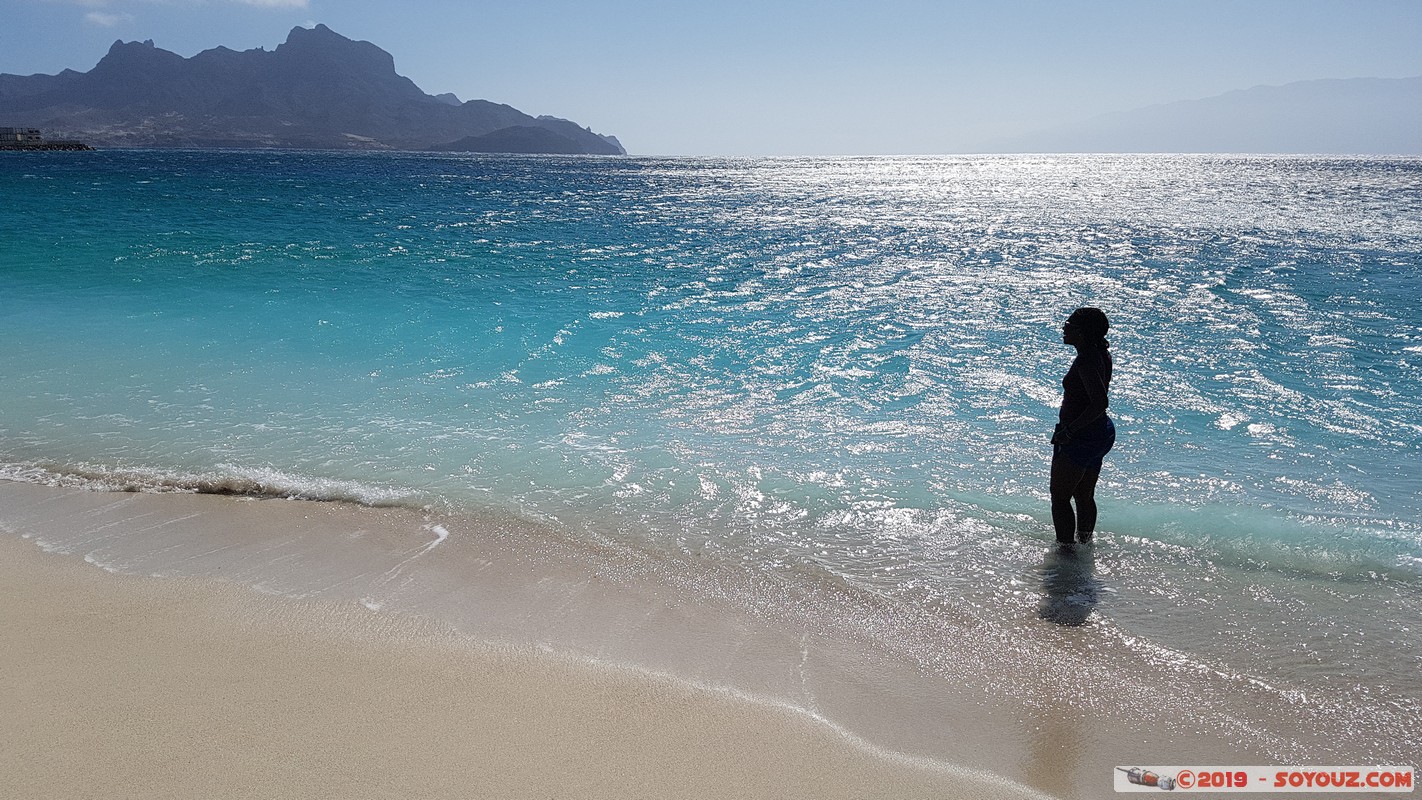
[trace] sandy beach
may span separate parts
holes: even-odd
[[[1011,798],[1039,795],[942,765],[880,753],[805,715],[718,691],[542,652],[481,645],[437,623],[372,612],[357,605],[302,601],[262,594],[234,582],[112,574],[9,535],[0,538],[4,615],[0,619],[0,766],[9,796],[33,798],[137,797],[426,798],[920,797]]]
[[[1108,791],[1120,763],[1268,763],[1265,752],[1213,734],[1192,713],[1210,703],[1234,708],[1246,694],[1204,699],[1170,683],[1128,652],[1103,659],[1090,630],[1025,620],[1004,640],[975,622],[860,598],[862,618],[843,621],[847,587],[743,585],[753,574],[710,562],[676,563],[628,548],[569,538],[546,526],[414,509],[206,494],[108,491],[0,480],[0,557],[5,610],[0,637],[0,768],[19,797],[507,798],[516,797],[1095,798]],[[914,655],[925,644],[942,660],[927,666]],[[1149,702],[1158,714],[1131,713]],[[880,638],[863,639],[864,623]]]

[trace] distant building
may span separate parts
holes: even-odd
[[[41,144],[43,140],[40,129],[28,128],[0,127],[0,142],[7,144]]]
[[[40,130],[34,128],[0,127],[0,150],[92,150],[93,148],[81,142],[69,140],[61,140],[45,141]]]

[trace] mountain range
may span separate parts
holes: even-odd
[[[274,51],[214,48],[186,58],[146,42],[116,42],[91,71],[27,76],[0,74],[0,127],[41,128],[50,139],[77,139],[96,146],[345,148],[527,153],[626,154],[619,141],[562,118],[528,115],[510,106],[482,100],[463,102],[451,94],[429,95],[395,70],[393,56],[370,42],[353,41],[321,25],[295,28]],[[1302,81],[1117,112],[990,143],[982,152],[1174,152],[1422,154],[1422,77]]]
[[[432,96],[395,71],[393,56],[370,42],[353,41],[323,26],[293,28],[285,42],[269,52],[261,48],[238,52],[221,46],[186,58],[146,42],[116,42],[91,71],[27,76],[0,74],[0,126],[40,128],[48,138],[79,139],[96,146],[343,148],[625,155],[621,142],[564,119],[528,115],[510,106],[482,100],[461,101],[452,94]]]
[[[1008,152],[1302,153],[1314,154],[1422,154],[1422,76],[1396,79],[1368,78],[1301,81],[1277,86],[1261,86],[1201,99],[1182,101],[1104,115],[993,144],[990,150]]]

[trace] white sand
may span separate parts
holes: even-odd
[[[539,653],[489,648],[431,624],[345,605],[274,598],[228,582],[115,575],[3,534],[0,540],[0,778],[3,796],[30,798],[850,798],[999,798],[1036,796],[983,776],[876,752],[801,714],[664,679]]]

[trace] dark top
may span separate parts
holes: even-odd
[[[1063,379],[1064,394],[1059,414],[1059,421],[1069,426],[1079,428],[1094,420],[1110,405],[1106,393],[1112,376],[1113,362],[1109,350],[1104,346],[1078,348],[1077,356]],[[1081,418],[1097,407],[1099,412],[1086,419]],[[1099,392],[1099,399],[1094,397]],[[1096,389],[1092,390],[1093,383]]]

